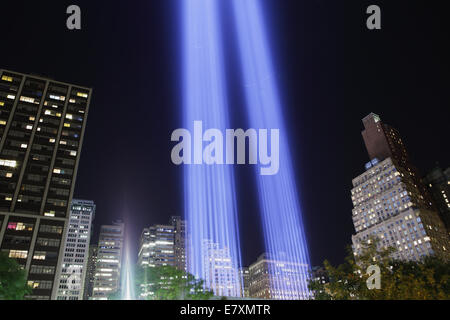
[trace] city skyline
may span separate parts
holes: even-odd
[[[352,243],[353,226],[351,193],[352,180],[364,172],[364,164],[374,159],[366,154],[361,120],[372,112],[400,131],[412,163],[419,168],[417,175],[421,178],[428,174],[439,161],[444,170],[450,166],[450,156],[444,145],[447,137],[445,113],[450,101],[443,80],[450,66],[445,58],[448,51],[430,47],[430,40],[422,34],[423,29],[437,33],[437,25],[413,26],[419,35],[414,41],[395,43],[399,34],[408,39],[412,37],[400,23],[385,17],[396,33],[375,35],[363,30],[351,32],[350,40],[345,40],[342,33],[361,22],[352,16],[342,27],[334,29],[335,17],[320,23],[311,21],[306,11],[319,15],[323,8],[322,4],[264,1],[277,71],[274,77],[279,84],[291,147],[293,168],[290,178],[299,186],[296,195],[303,212],[305,235],[310,248],[311,266],[321,265],[326,258],[335,263],[343,261],[345,245]],[[92,199],[97,206],[92,239],[98,239],[101,226],[121,218],[128,229],[132,261],[137,261],[142,226],[165,225],[171,216],[184,216],[183,169],[170,162],[171,133],[182,126],[180,91],[182,86],[180,32],[181,26],[171,18],[177,11],[175,1],[149,3],[140,0],[134,8],[120,4],[114,9],[104,11],[103,5],[81,1],[80,6],[86,11],[84,28],[77,34],[58,27],[59,21],[30,19],[29,13],[23,13],[24,19],[36,23],[36,30],[16,25],[16,35],[7,35],[5,41],[20,49],[16,55],[3,51],[0,68],[20,72],[40,79],[47,78],[92,88],[91,109],[73,197],[77,199]],[[242,263],[237,267],[250,266],[266,251],[264,245],[264,230],[260,217],[258,191],[253,179],[253,168],[247,165],[234,168]],[[241,111],[245,108],[245,87],[242,83],[238,57],[224,59],[231,76],[227,81],[231,128],[248,128],[246,120]],[[224,38],[224,52],[237,51],[232,22],[225,18],[222,27],[230,31]],[[290,26],[297,20],[294,11],[303,17],[303,28],[297,35],[289,34]],[[60,56],[47,55],[55,38],[61,43]],[[416,60],[428,58],[430,67],[419,66],[413,71],[409,68]],[[353,50],[342,49],[339,43],[359,42],[365,44]],[[381,49],[383,45],[396,47],[399,51],[390,56]],[[63,5],[48,7],[49,15],[58,13]],[[335,53],[333,58],[316,53],[326,51]],[[11,10],[19,12],[23,4],[11,5]],[[398,69],[394,77],[385,78],[394,67]],[[29,54],[36,48],[42,49],[43,54]],[[338,83],[337,78],[345,72],[344,82]],[[30,31],[34,39],[23,41]],[[400,8],[392,4],[392,10],[400,13]],[[41,42],[38,35],[49,34]],[[78,62],[76,69],[71,64],[72,60]],[[341,67],[351,63],[348,71]],[[144,14],[142,8],[153,8]],[[122,45],[117,48],[116,37]],[[343,10],[336,5],[335,12]],[[441,206],[445,208],[445,197]]]

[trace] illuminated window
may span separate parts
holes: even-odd
[[[8,230],[23,231],[32,231],[33,227],[33,226],[34,225],[20,222],[9,222],[7,228]]]
[[[87,98],[88,96],[88,94],[80,92],[77,92],[77,96],[80,97]]]
[[[5,75],[3,75],[1,79],[5,81],[12,82],[13,80],[13,78]]]
[[[4,102],[2,101],[0,101],[0,106],[4,106]]]
[[[15,96],[13,95],[7,95],[7,98],[13,100],[15,99]]]
[[[36,251],[33,256],[33,259],[36,260],[45,260],[46,256],[46,252],[42,251]]]
[[[6,125],[6,121],[4,120],[0,120],[0,125]]]
[[[61,101],[65,101],[65,97],[63,96],[50,95],[49,97],[52,99]]]
[[[0,166],[14,167],[12,168],[16,167],[17,163],[16,161],[12,160],[8,160],[0,159]]]
[[[34,103],[35,101],[35,99],[30,97],[22,96],[20,97],[20,101],[28,102],[30,103]]]
[[[28,251],[22,250],[10,250],[9,255],[10,258],[26,259],[28,255]]]

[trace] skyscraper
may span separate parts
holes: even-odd
[[[413,167],[409,162],[405,148],[397,131],[386,125],[382,124],[378,116],[371,114],[363,119],[365,129],[363,133],[369,155],[374,158],[366,165],[366,171],[352,180],[353,221],[356,233],[352,237],[354,254],[359,255],[361,248],[361,242],[365,241],[374,236],[380,240],[379,245],[383,247],[393,247],[397,249],[392,255],[395,259],[410,260],[418,260],[424,256],[435,254],[445,259],[449,258],[450,242],[443,223],[436,212],[432,208],[424,195],[422,186]],[[386,135],[388,129],[390,133]]]
[[[142,267],[150,267],[148,268],[167,266],[175,267],[179,270],[186,271],[185,229],[186,228],[185,221],[178,216],[173,216],[170,220],[171,223],[167,225],[154,225],[144,229],[141,235],[138,257],[138,265]],[[147,298],[147,296],[152,294],[151,288],[151,282],[148,287],[141,293],[141,298]]]
[[[56,292],[56,300],[82,300],[85,286],[84,280],[86,276],[87,268],[89,257],[89,247],[92,223],[95,213],[95,205],[93,201],[85,200],[73,200],[72,203],[68,231],[64,243],[64,254],[61,266],[58,272]]]
[[[447,229],[447,232],[450,236],[450,172],[450,168],[443,170],[438,166],[437,166],[427,174],[424,180],[429,189],[434,202],[439,213]]]
[[[89,254],[87,266],[86,271],[86,275],[84,279],[84,287],[83,300],[89,300],[93,295],[93,290],[94,286],[95,274],[97,261],[98,249],[98,244],[94,244],[89,246]]]
[[[175,257],[176,265],[177,269],[187,271],[186,258],[186,221],[181,219],[182,218],[178,216],[174,216],[171,218],[171,222],[175,229],[174,253]]]
[[[392,159],[399,165],[406,170],[414,183],[419,189],[421,205],[423,205],[430,209],[435,210],[431,196],[424,184],[418,169],[412,164],[404,142],[400,135],[399,131],[395,128],[383,122],[377,114],[371,113],[369,115],[363,118],[364,129],[362,132],[363,139],[370,159],[384,160],[388,157]]]
[[[370,159],[375,159],[383,160],[389,157],[395,160],[400,165],[406,168],[410,167],[409,157],[402,139],[399,134],[398,130],[382,122],[380,117],[374,113],[370,113],[369,115],[363,118],[364,129],[362,132],[363,139]]]
[[[26,269],[29,284],[34,288],[28,299],[50,299],[55,285],[56,268],[61,263],[62,244],[65,234],[76,178],[90,101],[92,93],[91,89],[32,75],[28,75],[0,69],[0,248]]]
[[[186,270],[185,247],[184,243],[185,235],[185,222],[179,217],[172,217],[170,225],[154,225],[148,228],[145,228],[142,233],[138,255],[138,264],[143,267],[168,266],[172,266],[184,271]]]
[[[222,296],[241,297],[242,293],[242,280],[240,272],[239,274],[239,269],[234,267],[235,264],[231,254],[229,248],[221,248],[218,243],[208,240],[204,240],[202,244],[202,249],[203,269],[208,271],[205,275],[205,283],[208,289],[212,290],[216,296]]]
[[[123,255],[124,233],[124,225],[121,221],[117,221],[110,225],[102,225],[101,227],[98,246],[97,261],[94,282],[93,294],[92,299],[97,300],[107,300],[109,295],[116,293],[121,290],[121,276]]]
[[[247,267],[241,267],[239,270],[239,274],[242,280],[241,295],[241,297],[246,298],[250,297],[249,292],[250,277],[249,268]]]
[[[258,259],[248,267],[249,277],[248,293],[251,298],[265,299],[292,300],[309,299],[309,292],[299,289],[299,284],[306,280],[304,274],[308,271],[309,265],[291,261],[288,257],[282,260],[278,260],[269,254],[265,253],[258,257]],[[273,270],[281,270],[280,275],[274,274]]]

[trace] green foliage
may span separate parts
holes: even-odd
[[[344,263],[334,268],[327,260],[324,265],[329,281],[326,285],[314,280],[310,281],[309,287],[317,300],[414,300],[437,299],[450,299],[450,265],[449,261],[443,261],[436,257],[427,257],[418,262],[393,260],[388,257],[395,251],[391,248],[377,250],[378,240],[373,238],[362,244],[361,254],[355,260],[351,248],[348,248],[349,254],[345,259]],[[368,290],[366,282],[369,276],[366,272],[369,265],[379,265],[381,274],[381,289]]]
[[[27,285],[26,280],[26,273],[16,261],[16,260],[9,258],[7,254],[3,252],[0,252],[0,300],[22,300],[26,294],[31,294],[31,288]]]
[[[197,280],[194,276],[190,274],[170,266],[162,266],[158,267],[151,267],[137,268],[135,274],[136,290],[137,296],[150,292],[152,293],[147,295],[147,299],[158,300],[205,300],[210,299],[214,294],[210,291],[204,290],[203,285],[203,280]]]

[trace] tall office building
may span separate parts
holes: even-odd
[[[89,248],[91,228],[95,213],[95,205],[93,201],[85,200],[74,200],[72,202],[68,229],[65,240],[62,264],[59,271],[57,279],[56,296],[56,300],[83,300],[83,296],[88,262],[89,258]]]
[[[86,275],[84,279],[84,287],[83,300],[90,300],[93,296],[93,292],[96,268],[98,251],[98,246],[99,245],[95,244],[94,245],[90,245],[89,250],[89,256],[86,271]]]
[[[437,213],[433,211],[415,172],[406,155],[406,150],[401,142],[398,132],[386,125],[382,125],[378,116],[371,114],[363,119],[365,130],[363,134],[370,156],[377,156],[366,164],[366,171],[352,180],[353,221],[356,233],[352,237],[354,254],[359,255],[361,248],[361,242],[368,240],[372,235],[380,239],[380,246],[397,248],[396,252],[392,254],[393,258],[405,260],[418,260],[424,256],[435,254],[445,259],[449,258],[450,243],[444,225]],[[381,132],[385,132],[389,128],[392,138],[379,139],[371,138],[372,135],[379,136]],[[390,142],[393,138],[396,142]],[[371,127],[369,132],[367,126]]]
[[[138,257],[138,265],[143,267],[173,266],[179,270],[186,271],[185,242],[185,221],[178,216],[173,216],[170,220],[170,224],[166,225],[154,225],[144,229],[141,235]],[[151,295],[151,283],[141,294],[141,298],[147,299],[148,296]]]
[[[91,96],[91,89],[36,76],[23,74],[0,69],[0,248],[25,268],[29,284],[33,289],[28,299],[50,299],[55,285],[56,270],[62,259],[63,242],[73,194]]]
[[[242,278],[241,297],[246,298],[250,297],[249,291],[250,279],[250,275],[249,268],[247,267],[242,267],[239,269],[239,273],[241,280]]]
[[[145,228],[142,233],[138,255],[138,264],[143,267],[168,266],[172,266],[184,271],[186,270],[184,244],[185,234],[185,222],[179,217],[172,217],[170,225],[154,225],[148,228]]]
[[[181,219],[181,217],[177,216],[173,216],[171,219],[171,223],[174,227],[175,230],[174,245],[175,265],[177,269],[187,271],[186,258],[186,221]]]
[[[308,271],[308,265],[290,261],[287,256],[284,260],[276,260],[267,253],[265,253],[258,257],[257,261],[252,264],[248,267],[249,275],[249,284],[248,289],[249,297],[253,298],[264,299],[289,300],[297,300],[308,299],[310,295],[306,287],[304,291],[299,291],[300,284],[304,282],[304,278]],[[280,275],[275,275],[273,270],[281,270]]]
[[[229,248],[225,247],[221,248],[218,243],[208,240],[203,240],[202,245],[202,256],[203,270],[206,270],[205,275],[205,284],[207,288],[213,291],[216,296],[241,297],[242,293],[242,280],[238,269],[234,268],[234,264]]]
[[[121,273],[123,256],[124,234],[124,225],[120,220],[110,225],[105,225],[101,226],[98,246],[97,261],[96,269],[94,279],[94,285],[92,299],[95,300],[107,300],[109,295],[119,292],[121,288]]]
[[[362,119],[364,127],[362,134],[363,138],[370,160],[374,159],[383,160],[387,158],[391,158],[400,166],[406,170],[411,178],[413,183],[419,188],[421,205],[425,206],[432,210],[435,210],[431,196],[424,184],[418,169],[411,162],[404,142],[400,135],[399,131],[395,128],[383,122],[379,116],[371,112],[369,115]]]
[[[364,129],[362,132],[363,139],[370,159],[375,159],[383,160],[389,157],[395,160],[400,165],[407,169],[411,166],[406,148],[402,139],[397,129],[394,128],[389,125],[382,122],[380,117],[373,113],[371,113],[363,119]]]
[[[427,174],[424,180],[429,189],[434,202],[439,213],[447,229],[447,232],[450,236],[450,167],[445,170],[437,166]]]

